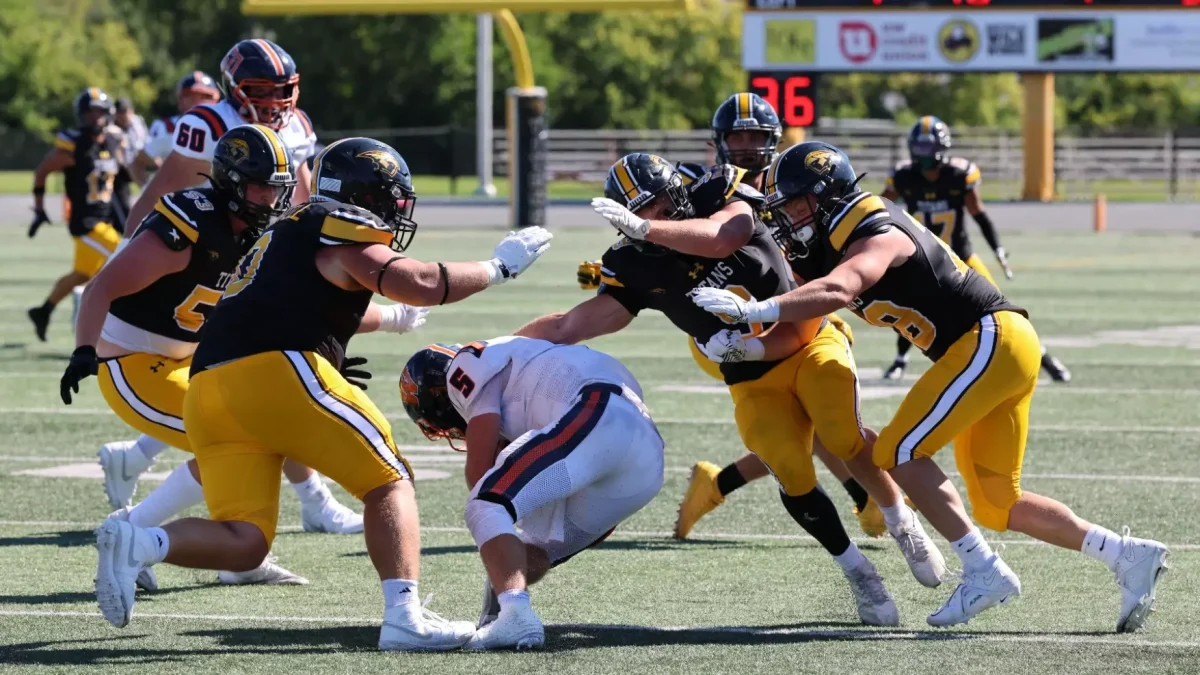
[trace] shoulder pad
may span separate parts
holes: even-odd
[[[965,158],[959,157],[953,157],[949,159],[948,165],[954,170],[956,182],[961,181],[962,189],[971,190],[978,186],[981,180],[981,174],[976,164]]]
[[[699,163],[689,162],[680,162],[676,164],[676,168],[682,176],[685,185],[689,185],[696,180],[708,172],[709,167]]]
[[[623,236],[610,249],[606,251],[602,257],[600,269],[600,278],[601,284],[623,288],[624,284],[622,280],[623,259],[628,255],[627,251],[637,251],[632,247],[633,241]]]
[[[214,207],[207,194],[197,190],[186,190],[165,195],[156,203],[152,216],[147,218],[138,229],[146,228],[156,232],[172,250],[181,250],[199,239],[199,223],[198,216],[203,213],[213,211]]]
[[[858,235],[873,233],[872,227],[890,223],[890,214],[886,202],[881,198],[866,192],[859,195],[841,204],[829,221],[829,241],[835,251],[843,251],[849,243]]]
[[[765,201],[764,195],[756,189],[740,182],[735,185],[732,197],[748,203],[756,212],[761,208]]]
[[[912,169],[912,163],[911,159],[906,159],[897,162],[890,173],[894,176]]]
[[[75,149],[76,143],[80,136],[80,132],[76,129],[64,129],[57,133],[54,140],[54,144],[56,148],[72,153]]]
[[[299,108],[294,108],[294,114],[300,122],[306,136],[314,135],[314,129],[310,118],[304,111]]]
[[[318,202],[310,205],[310,209],[301,209],[292,214],[292,219],[298,219],[311,213],[313,217],[322,217],[320,229],[320,242],[327,245],[364,244],[379,244],[390,245],[394,237],[394,233],[390,227],[369,211],[355,206],[337,202]]]

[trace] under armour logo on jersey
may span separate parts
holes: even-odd
[[[700,275],[704,270],[704,266],[702,263],[696,262],[692,271],[688,273],[688,276],[693,279],[698,279]]]
[[[165,366],[165,364],[163,361],[159,361],[149,368],[152,372],[157,373],[159,369]]]
[[[211,260],[218,260],[220,256],[219,252],[210,250],[209,255]]]

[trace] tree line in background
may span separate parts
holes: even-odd
[[[475,19],[473,15],[419,15],[376,17],[246,17],[240,13],[240,0],[0,0],[0,32],[6,36],[0,57],[0,126],[46,134],[71,120],[70,101],[84,86],[99,85],[116,95],[129,96],[142,111],[169,115],[174,109],[174,82],[196,68],[218,77],[217,64],[230,45],[241,37],[269,37],[292,54],[302,75],[301,105],[321,129],[353,129],[474,124]],[[692,128],[707,126],[717,103],[747,85],[740,64],[740,4],[711,1],[693,13],[520,14],[538,84],[550,90],[550,125],[560,128]],[[824,116],[893,119],[906,124],[922,114],[937,114],[955,125],[1018,129],[1022,96],[1018,75],[853,74],[823,77],[819,93]],[[1200,115],[1200,77],[1195,74],[1082,74],[1057,76],[1058,126],[1082,131],[1194,127]],[[495,41],[496,123],[502,123],[504,89],[513,79],[505,43]]]

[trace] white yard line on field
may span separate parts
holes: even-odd
[[[809,630],[800,628],[740,626],[644,626],[629,624],[568,624],[548,624],[552,627],[583,632],[599,630],[612,631],[634,631],[646,633],[701,633],[782,636],[844,640],[913,640],[1020,643],[1111,646],[1126,650],[1133,648],[1189,649],[1200,647],[1200,641],[1155,641],[1120,636],[1064,635],[1047,634],[1039,635],[974,632],[877,630],[866,628],[859,630]],[[137,621],[154,620],[206,622],[351,624],[379,625],[378,617],[323,617],[153,613],[138,612],[136,616]],[[0,610],[0,617],[74,618],[101,619],[100,612],[26,610]]]

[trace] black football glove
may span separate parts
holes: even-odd
[[[63,402],[68,405],[72,403],[71,393],[79,393],[79,382],[89,376],[95,376],[98,372],[99,361],[94,346],[80,346],[72,353],[69,363],[60,382],[60,392]]]
[[[371,373],[359,368],[366,365],[368,359],[364,357],[348,357],[343,362],[340,371],[341,375],[346,379],[348,383],[366,391],[368,387],[365,381],[372,378]]]
[[[51,222],[44,209],[38,209],[34,209],[35,216],[29,227],[28,234],[28,238],[34,238],[39,228],[43,225]]]

